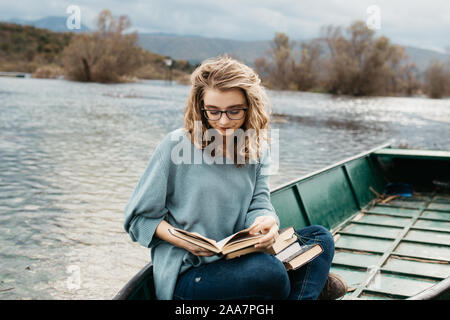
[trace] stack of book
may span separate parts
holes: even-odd
[[[175,228],[168,229],[172,235],[180,238],[221,255],[225,255],[225,259],[232,259],[254,252],[264,252],[273,255],[283,263],[287,270],[295,270],[312,260],[323,252],[323,248],[319,243],[306,245],[300,245],[293,227],[289,227],[280,231],[276,240],[272,246],[268,248],[255,248],[254,245],[258,243],[260,238],[264,236],[263,234],[251,235],[248,228],[234,234],[220,241],[216,241],[205,237],[197,233],[192,233],[181,229]]]
[[[238,257],[248,253],[260,251],[273,255],[282,262],[287,270],[295,270],[312,260],[323,252],[323,248],[319,243],[306,245],[302,245],[297,241],[297,237],[293,227],[289,227],[280,231],[275,243],[269,249],[263,249],[255,248],[254,246],[245,248],[226,254],[224,258],[229,259]]]

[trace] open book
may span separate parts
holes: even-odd
[[[260,238],[264,236],[262,234],[251,235],[249,232],[250,228],[245,229],[233,234],[228,237],[217,242],[215,240],[207,238],[199,234],[186,231],[181,229],[175,228],[169,228],[169,232],[173,235],[177,237],[192,243],[216,253],[225,255],[229,253],[244,248],[253,247],[255,250],[254,245],[258,243]]]

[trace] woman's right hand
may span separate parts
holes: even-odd
[[[184,249],[188,251],[197,256],[213,256],[215,253],[209,250],[203,248],[184,240],[174,236],[167,230],[172,227],[167,221],[163,220],[157,227],[155,231],[155,235],[161,239],[166,241],[176,246]]]
[[[183,248],[188,251],[197,256],[213,256],[215,253],[209,250],[196,245],[184,240],[180,239],[179,238],[180,242],[178,244],[179,247]]]

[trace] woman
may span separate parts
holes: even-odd
[[[269,247],[275,240],[279,230],[279,220],[270,201],[269,179],[270,157],[267,147],[269,122],[267,97],[258,77],[252,69],[226,56],[204,61],[191,75],[192,87],[184,114],[184,128],[170,132],[156,148],[148,165],[125,209],[125,229],[133,240],[150,249],[154,272],[154,285],[158,299],[317,299],[325,285],[336,285],[336,278],[327,277],[334,252],[334,241],[328,230],[318,225],[296,230],[304,242],[321,242],[325,250],[320,256],[304,267],[288,273],[281,262],[271,255],[259,252],[228,260],[172,235],[168,229],[174,227],[198,233],[211,239],[220,240],[245,228],[250,228],[251,232],[264,234],[257,246],[261,248]]]

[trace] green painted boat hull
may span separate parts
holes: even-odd
[[[450,152],[442,151],[393,149],[387,144],[355,156],[277,187],[271,191],[271,201],[280,219],[281,228],[292,226],[299,228],[311,225],[321,225],[327,227],[334,235],[336,249],[331,271],[342,275],[351,289],[342,299],[450,299]],[[114,299],[155,299],[153,283],[152,267],[149,263],[121,289]],[[399,197],[382,204],[384,188],[388,182],[408,183],[413,186],[414,194],[410,197]]]

